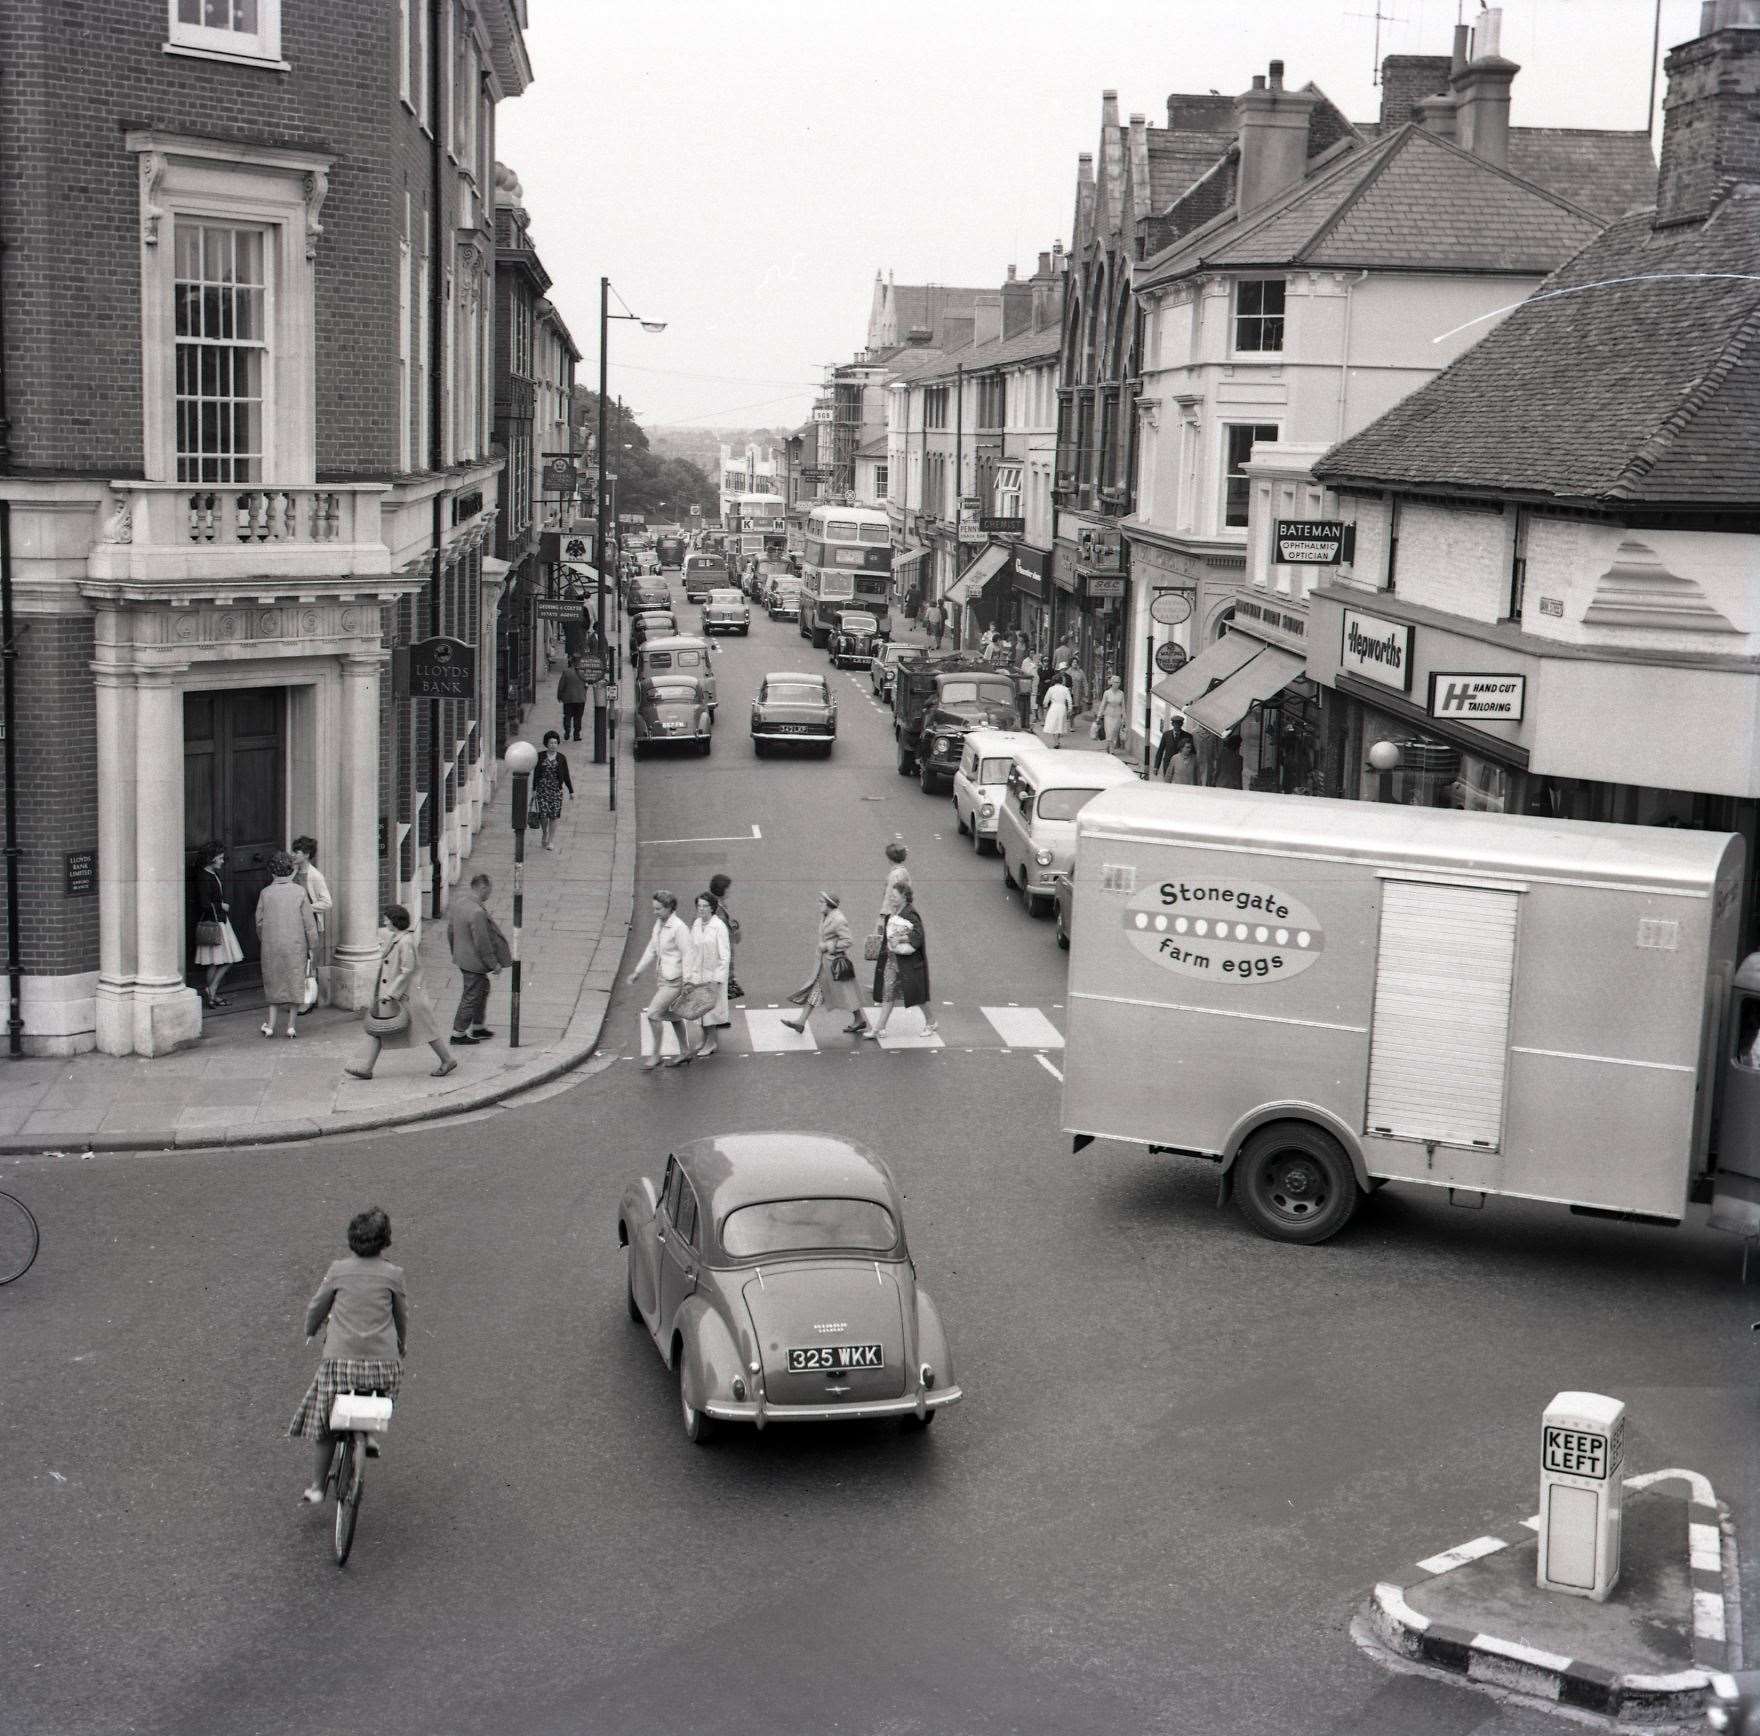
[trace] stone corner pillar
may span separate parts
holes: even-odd
[[[330,982],[332,1005],[362,1010],[370,998],[379,955],[377,936],[379,916],[379,702],[381,669],[388,659],[382,648],[349,653],[341,656],[341,724],[348,755],[339,810],[341,844],[333,880],[335,939]]]

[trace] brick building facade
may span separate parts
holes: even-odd
[[[450,880],[480,819],[486,776],[476,700],[440,706],[441,787],[429,797],[429,710],[391,695],[390,649],[437,629],[481,647],[482,551],[497,509],[499,460],[490,447],[494,107],[528,83],[523,0],[408,0],[235,7],[220,29],[187,1],[89,0],[74,25],[54,0],[16,0],[0,9],[0,292],[4,318],[0,475],[16,653],[11,665],[22,1040],[28,1052],[161,1053],[199,1037],[204,1010],[189,977],[194,928],[189,869],[200,841],[224,841],[231,917],[248,954],[268,855],[298,832],[314,833],[337,905],[323,974],[336,1002],[357,1005],[374,957],[377,909],[394,897],[420,912],[430,834]]]

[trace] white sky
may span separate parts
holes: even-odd
[[[529,0],[533,86],[500,109],[498,155],[520,176],[536,246],[555,282],[551,292],[583,353],[579,378],[597,386],[598,277],[603,272],[638,315],[669,322],[664,335],[611,325],[609,386],[649,425],[770,426],[804,420],[826,364],[846,360],[863,343],[876,268],[892,270],[899,282],[999,285],[1012,261],[1027,275],[1055,238],[1069,244],[1078,152],[1096,149],[1102,89],[1118,89],[1121,119],[1139,111],[1163,125],[1170,91],[1238,93],[1277,56],[1291,85],[1314,80],[1353,120],[1377,115],[1373,12],[1381,10],[1381,53],[1448,53],[1455,21],[1476,16],[1475,0],[747,0]],[[1514,124],[1634,127],[1645,112],[1655,0],[1505,0],[1502,53],[1522,66],[1512,94]],[[1662,50],[1696,35],[1700,0],[1662,0]]]

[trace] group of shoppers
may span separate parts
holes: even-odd
[[[1168,783],[1239,789],[1244,788],[1245,770],[1238,731],[1221,737],[1207,736],[1202,745],[1180,716],[1174,714],[1164,726],[1152,764],[1152,776]]]
[[[297,1037],[296,1014],[311,1008],[321,996],[327,953],[329,919],[334,906],[326,880],[316,866],[317,840],[304,834],[269,858],[270,883],[259,892],[254,917],[268,1017],[261,1032],[270,1039],[281,1029],[279,1014],[285,1008],[285,1037]],[[208,1010],[219,1010],[232,1004],[220,991],[228,972],[245,957],[231,920],[225,873],[229,849],[224,842],[214,839],[198,851],[196,948],[193,961],[207,973],[200,994]]]
[[[679,914],[676,894],[662,890],[652,894],[653,926],[649,942],[628,979],[632,987],[651,966],[656,976],[656,989],[642,1015],[653,1042],[643,1068],[676,1067],[716,1054],[719,1044],[713,1033],[731,1025],[730,996],[739,990],[733,974],[733,949],[739,937],[739,925],[725,901],[732,879],[718,873],[694,902],[693,920],[688,925]],[[677,1042],[677,1055],[662,1057],[661,1024],[671,1025]]]

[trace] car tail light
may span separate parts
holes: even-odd
[[[732,1395],[736,1401],[743,1402],[746,1397],[746,1387],[743,1377],[736,1376],[731,1383]]]
[[[931,1365],[925,1362],[920,1366],[920,1379],[922,1386],[926,1389],[933,1389],[936,1382],[936,1375]]]

